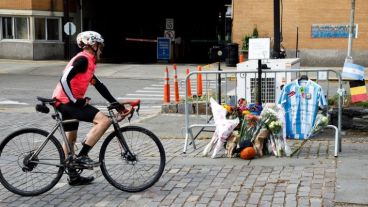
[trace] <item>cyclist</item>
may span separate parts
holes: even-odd
[[[85,96],[89,84],[93,85],[104,98],[111,103],[117,101],[111,94],[106,87],[94,74],[97,60],[99,60],[104,46],[104,40],[99,33],[92,31],[86,31],[77,34],[77,44],[82,50],[69,61],[63,72],[62,76],[53,93],[53,98],[57,99],[56,106],[62,115],[63,120],[74,119],[81,121],[89,122],[93,123],[93,127],[85,137],[82,148],[76,157],[75,162],[80,165],[85,166],[94,166],[99,163],[89,158],[88,154],[91,149],[102,136],[109,127],[111,122],[107,116],[89,103],[90,99]],[[80,176],[75,169],[69,169],[69,175],[68,181],[70,185],[82,185],[91,183],[94,179],[94,176],[86,177]],[[63,125],[67,135],[68,140],[71,144],[73,151],[77,136],[78,122],[68,123]],[[125,109],[122,104],[119,110],[123,118],[132,111]],[[66,143],[63,143],[64,152],[66,152]]]

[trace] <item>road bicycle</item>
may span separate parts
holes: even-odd
[[[38,128],[26,128],[15,131],[6,137],[0,144],[0,181],[5,188],[14,193],[24,196],[35,196],[46,192],[55,186],[59,181],[64,173],[69,174],[68,169],[75,169],[79,174],[84,170],[94,168],[90,166],[83,166],[79,165],[74,162],[76,156],[73,149],[74,145],[68,142],[63,126],[63,123],[75,122],[79,120],[63,120],[55,105],[55,100],[39,97],[36,98],[42,103],[36,105],[36,110],[43,113],[49,113],[48,105],[55,109],[51,116],[56,122],[50,133]],[[112,121],[114,131],[106,137],[100,149],[99,156],[99,165],[103,175],[108,182],[115,187],[123,191],[132,192],[140,192],[154,185],[159,179],[164,171],[166,159],[164,148],[158,137],[153,133],[147,129],[137,126],[131,125],[120,127],[118,118],[115,113],[119,108],[120,104],[129,105],[132,107],[132,112],[128,118],[129,122],[135,112],[138,113],[140,105],[140,100],[113,103],[107,107],[108,115]],[[54,135],[56,131],[60,132],[62,139],[66,145],[66,153],[64,153],[61,143]]]

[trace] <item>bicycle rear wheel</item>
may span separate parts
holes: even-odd
[[[57,139],[52,135],[49,140],[35,159],[31,160],[29,159],[36,151],[46,139],[48,132],[34,128],[26,128],[14,132],[3,140],[0,145],[0,181],[6,189],[14,193],[24,196],[33,196],[41,194],[49,190],[54,187],[63,175],[64,168],[61,163],[64,159],[64,153],[61,145]]]
[[[166,158],[164,149],[159,139],[150,131],[141,127],[134,126],[120,127],[120,131],[124,138],[130,150],[133,154],[134,158],[127,156],[118,139],[116,132],[111,133],[106,139],[101,147],[100,155],[101,169],[102,172],[107,181],[115,187],[123,191],[132,192],[140,192],[150,187],[158,181],[162,174],[165,166]]]

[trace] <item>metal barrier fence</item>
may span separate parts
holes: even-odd
[[[255,93],[252,92],[256,86],[258,74],[256,71],[235,71],[195,71],[190,73],[186,76],[185,83],[185,140],[183,153],[186,153],[188,144],[192,144],[194,149],[196,149],[195,140],[198,135],[209,128],[215,127],[210,110],[209,102],[211,97],[225,104],[236,105],[239,98],[246,98],[247,101],[256,102]],[[263,70],[261,79],[262,83],[262,103],[276,103],[282,89],[277,87],[284,83],[287,83],[303,75],[307,75],[309,79],[313,80],[319,84],[329,99],[331,93],[337,98],[338,106],[338,118],[337,127],[333,125],[329,125],[326,127],[335,129],[335,137],[334,156],[337,157],[338,151],[341,152],[341,122],[343,89],[341,75],[339,71],[328,69],[289,69],[285,70]],[[196,96],[188,97],[187,86],[188,80],[201,73],[203,83],[202,85],[203,91],[201,97]],[[201,128],[194,137],[192,128]],[[192,123],[195,119],[196,123],[189,124],[190,120]],[[193,117],[199,117],[202,119],[196,119]],[[194,106],[195,112],[191,106]],[[187,142],[191,139],[190,143]],[[215,88],[214,83],[216,83]]]

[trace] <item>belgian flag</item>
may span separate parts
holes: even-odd
[[[362,80],[355,80],[349,81],[351,97],[351,102],[354,103],[368,100],[368,97],[365,84],[365,80],[364,79]]]

